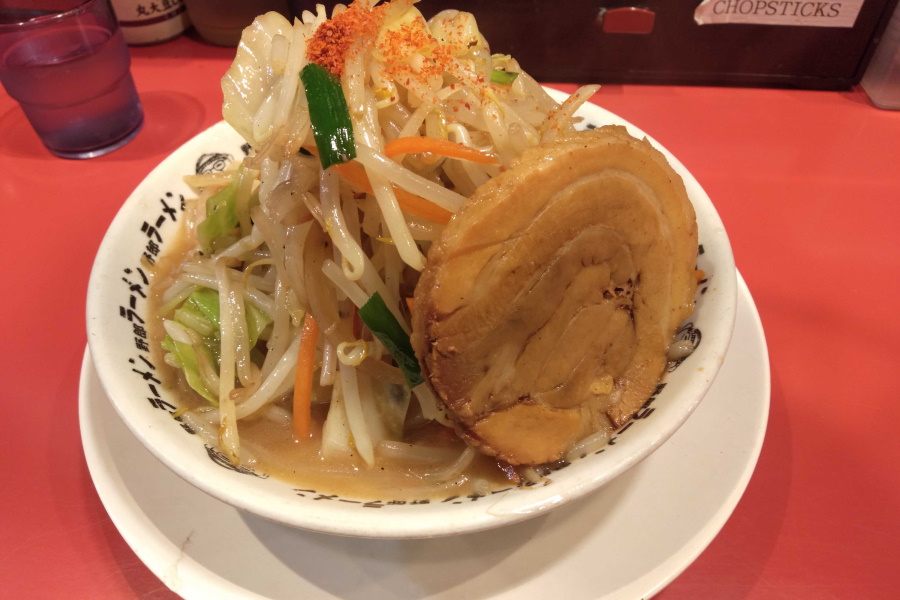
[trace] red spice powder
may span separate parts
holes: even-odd
[[[370,11],[352,4],[348,9],[320,25],[308,42],[306,55],[309,61],[324,67],[338,77],[342,75],[348,54],[357,39],[376,35],[390,2],[375,7]]]
[[[411,53],[435,45],[435,39],[428,34],[424,20],[420,18],[412,22],[403,24],[397,29],[385,32],[382,42],[379,46],[379,50],[384,57],[384,62],[389,64],[401,61]]]
[[[419,18],[384,33],[378,48],[385,65],[382,75],[400,82],[406,81],[408,87],[410,78],[421,81],[430,76],[438,76],[446,72],[463,37],[462,24],[458,26],[448,43],[439,43],[429,32],[424,18]],[[344,12],[321,24],[307,44],[307,59],[325,68],[337,76],[341,76],[350,53],[362,47],[355,44],[359,39],[372,38],[377,35],[391,2],[385,2],[369,10],[352,3]],[[407,56],[418,51],[424,57],[415,70],[406,62]],[[486,92],[484,77],[479,74],[476,80],[469,83],[481,89],[481,94]]]
[[[425,20],[420,17],[413,21],[402,25],[397,29],[385,32],[378,48],[386,65],[382,75],[400,81],[405,81],[408,87],[410,78],[421,80],[430,76],[443,75],[454,56],[450,46],[441,44],[428,32]],[[424,57],[415,70],[406,62],[407,56],[417,52]]]

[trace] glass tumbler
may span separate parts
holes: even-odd
[[[55,155],[65,158],[89,158],[101,155],[123,146],[137,134],[143,121],[143,111],[130,71],[130,55],[108,0],[48,0],[44,2],[31,2],[28,9],[0,8],[0,80],[9,95],[17,101],[45,146]]]

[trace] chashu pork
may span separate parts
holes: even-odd
[[[559,460],[573,444],[598,430],[622,426],[651,395],[664,371],[667,349],[678,325],[693,312],[698,241],[695,214],[680,177],[649,142],[631,137],[623,127],[606,126],[527,151],[513,167],[479,188],[458,212],[429,251],[427,264],[415,291],[412,341],[423,369],[460,435],[471,445],[512,464],[533,465]]]

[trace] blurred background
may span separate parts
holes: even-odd
[[[640,0],[494,0],[488,3],[471,0],[426,0],[416,5],[427,18],[448,7],[475,13],[493,52],[512,54],[539,81],[760,86],[843,91],[861,82],[870,64],[877,73],[863,85],[871,95],[886,97],[878,105],[890,104],[894,95],[900,108],[900,17],[888,28],[898,0]],[[289,17],[315,8],[314,0],[112,0],[131,44],[157,43],[185,32],[215,45],[236,46],[242,29],[257,14],[273,9]]]

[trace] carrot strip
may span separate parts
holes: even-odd
[[[400,208],[404,211],[424,219],[441,224],[446,225],[452,216],[451,212],[420,197],[396,186],[392,186]],[[350,162],[332,165],[333,169],[353,187],[369,195],[374,195],[374,191],[363,166],[359,162]],[[304,149],[313,155],[318,156],[317,148],[304,146]]]
[[[302,439],[310,436],[311,416],[311,399],[315,354],[319,330],[317,323],[308,312],[304,319],[298,356],[293,395],[293,426],[295,438]]]
[[[414,215],[437,223],[444,224],[448,223],[452,214],[447,210],[403,189],[392,186],[398,202],[401,209]],[[354,187],[368,194],[373,195],[374,191],[369,181],[364,167],[355,161],[332,166],[345,180]]]
[[[447,140],[421,136],[397,138],[387,143],[384,150],[386,155],[390,157],[402,154],[409,154],[430,153],[469,161],[481,164],[492,165],[498,164],[497,158],[473,148]]]

